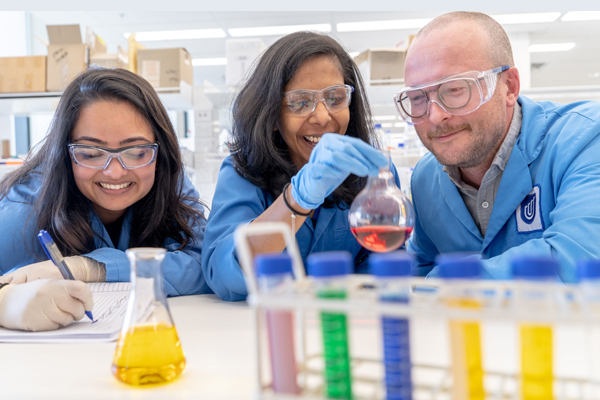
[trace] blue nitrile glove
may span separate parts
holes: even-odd
[[[292,195],[297,203],[304,209],[314,209],[320,206],[329,195],[351,174],[363,177],[368,175],[373,176],[378,175],[380,167],[388,165],[388,159],[377,149],[357,138],[338,134],[326,133],[312,151],[308,163],[291,179]]]

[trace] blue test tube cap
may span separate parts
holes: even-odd
[[[440,269],[440,277],[447,279],[473,279],[480,278],[482,266],[480,261],[478,258],[472,257],[477,253],[461,252],[456,253],[451,253],[441,254],[436,257],[435,262]]]
[[[353,261],[351,254],[345,251],[333,251],[331,252],[326,252],[314,253],[309,256],[307,260],[308,274],[315,277],[325,277],[345,275],[352,273]]]
[[[596,279],[600,279],[600,259],[586,259],[580,260],[577,264],[578,275],[580,282],[581,280]]]
[[[379,277],[391,277],[410,276],[411,274],[413,263],[413,258],[407,253],[403,251],[396,251],[396,252],[372,254],[369,258],[370,269],[372,274]]]
[[[531,257],[520,257],[512,260],[512,268],[513,278],[527,280],[547,280],[556,278],[559,264],[555,259],[548,257]]]
[[[255,258],[255,267],[257,276],[266,276],[292,273],[292,261],[290,255],[283,253],[267,253],[263,254],[258,254]]]

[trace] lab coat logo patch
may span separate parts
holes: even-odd
[[[545,230],[541,214],[540,203],[541,205],[541,190],[539,185],[535,185],[532,190],[518,206],[515,214],[517,222],[517,233],[527,233]]]

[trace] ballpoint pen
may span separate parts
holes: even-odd
[[[65,280],[75,280],[72,274],[63,258],[63,257],[55,243],[47,231],[41,230],[38,235],[38,238],[46,254],[58,268],[62,275]],[[85,311],[85,314],[94,322],[93,316],[91,311]]]

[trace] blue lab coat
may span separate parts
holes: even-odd
[[[235,248],[233,234],[238,225],[251,222],[263,213],[275,200],[264,190],[254,185],[237,173],[232,164],[231,155],[223,161],[219,174],[217,185],[205,234],[202,267],[208,284],[221,299],[229,301],[243,300],[248,295],[243,275]],[[337,207],[329,208],[320,207],[316,227],[308,217],[295,235],[300,253],[305,266],[308,255],[315,252],[348,250],[355,259],[355,272],[366,272],[367,265],[365,262],[369,252],[361,247],[351,233],[348,218],[349,209],[343,210]],[[391,165],[396,184],[401,187],[395,167]]]
[[[549,102],[535,102],[521,95],[518,100],[522,107],[523,116],[520,134],[514,146],[501,179],[485,237],[481,235],[458,190],[433,155],[428,154],[417,165],[412,176],[412,195],[417,217],[415,229],[406,249],[416,257],[419,275],[437,276],[439,268],[434,268],[434,257],[441,253],[464,251],[478,253],[483,262],[485,278],[506,279],[511,277],[511,258],[518,256],[552,256],[560,262],[559,278],[566,283],[576,281],[575,263],[581,258],[600,258],[600,102],[580,102],[566,105]]]
[[[11,270],[47,259],[38,242],[35,227],[36,216],[30,216],[40,183],[41,177],[36,174],[24,183],[12,188],[7,196],[0,201],[0,273],[4,274]],[[170,238],[165,241],[164,246],[168,251],[163,262],[164,284],[167,295],[172,296],[211,293],[204,279],[200,265],[201,261],[202,243],[206,223],[203,219],[199,225],[194,226],[199,238],[198,242],[189,245],[185,250],[175,250],[181,245]],[[104,263],[106,267],[106,282],[124,282],[130,280],[130,264],[125,252],[129,245],[132,215],[131,210],[127,211],[123,222],[118,245],[114,245],[107,231],[92,207],[90,205],[90,213],[92,228],[97,235],[95,239],[95,250],[90,253],[82,255]],[[198,193],[187,176],[185,176],[183,195],[198,198]],[[204,208],[196,203],[191,203],[199,212],[204,213]]]

